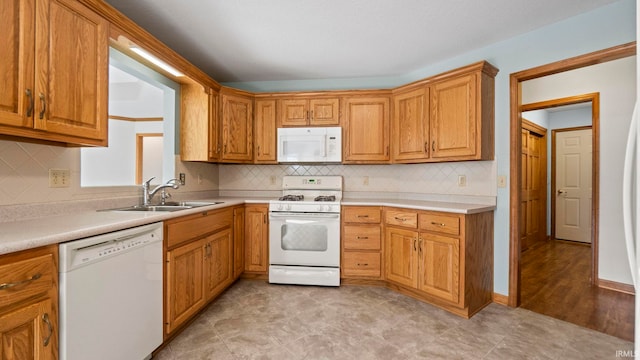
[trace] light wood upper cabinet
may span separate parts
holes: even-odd
[[[276,100],[256,100],[255,105],[255,115],[254,132],[255,136],[254,153],[254,162],[262,164],[273,164],[277,163],[276,142],[277,144],[276,125],[276,117],[277,111]]]
[[[9,52],[0,58],[0,71],[7,82],[0,89],[0,133],[49,141],[85,145],[107,145],[108,43],[108,21],[75,0],[34,0],[21,1],[7,0],[0,5],[1,22],[0,29],[5,40],[3,50]]]
[[[222,94],[222,154],[221,161],[226,162],[251,163],[253,160],[253,98],[228,94]]]
[[[278,118],[278,126],[282,127],[295,126],[335,126],[340,125],[339,102],[339,98],[287,98],[279,100],[280,106]]]
[[[221,152],[221,148],[219,140],[219,107],[218,109],[219,93],[212,89],[206,89],[198,84],[182,84],[181,89],[181,119],[180,123],[181,129],[180,153],[182,161],[194,161],[215,162],[219,160]]]
[[[388,163],[390,158],[389,129],[389,121],[390,101],[388,96],[378,96],[376,97],[348,97],[343,99],[344,116],[343,127],[344,158],[343,163]]]
[[[269,233],[268,226],[268,205],[246,205],[245,209],[245,272],[257,274],[267,274],[269,265],[268,250],[268,239]]]
[[[394,105],[394,110],[392,122],[392,161],[397,163],[408,162],[423,162],[429,159],[430,150],[429,135],[429,88],[426,86],[420,86],[419,88],[402,92],[394,93],[393,97]]]
[[[487,63],[483,62],[471,68],[471,70],[450,76],[445,76],[430,83],[430,115],[431,129],[430,133],[431,149],[431,158],[435,161],[480,160],[490,160],[494,158],[494,78],[497,70]]]

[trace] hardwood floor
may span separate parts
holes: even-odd
[[[523,252],[521,259],[521,307],[542,314],[589,328],[630,341],[634,339],[634,296],[590,285],[590,261],[591,251],[590,247],[582,244],[574,244],[562,241],[553,240],[541,243]]]

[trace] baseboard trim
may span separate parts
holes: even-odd
[[[633,285],[617,282],[608,280],[598,279],[598,287],[616,291],[625,293],[633,295],[635,295],[635,290]]]
[[[494,292],[492,295],[492,299],[494,303],[497,303],[503,305],[508,306],[509,298],[508,296],[497,293]]]

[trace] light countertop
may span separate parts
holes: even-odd
[[[223,201],[221,204],[199,207],[172,212],[103,211],[94,211],[88,210],[59,215],[0,223],[0,255],[4,254],[78,239],[166,220],[176,217],[248,203],[266,203],[274,198],[235,198],[221,197],[213,199],[197,199],[203,202]],[[432,201],[422,201],[395,199],[356,199],[344,198],[341,205],[366,206],[387,206],[467,214],[489,211],[495,210],[495,206],[491,205],[470,204]]]

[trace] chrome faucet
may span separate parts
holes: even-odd
[[[142,184],[143,189],[143,205],[146,206],[150,205],[151,201],[153,197],[157,191],[162,190],[163,193],[161,202],[162,200],[163,204],[166,198],[170,197],[170,194],[166,193],[165,189],[170,187],[174,189],[178,189],[179,185],[178,180],[174,178],[166,182],[165,184],[159,185],[152,190],[149,190],[150,182],[156,177],[152,177]]]

